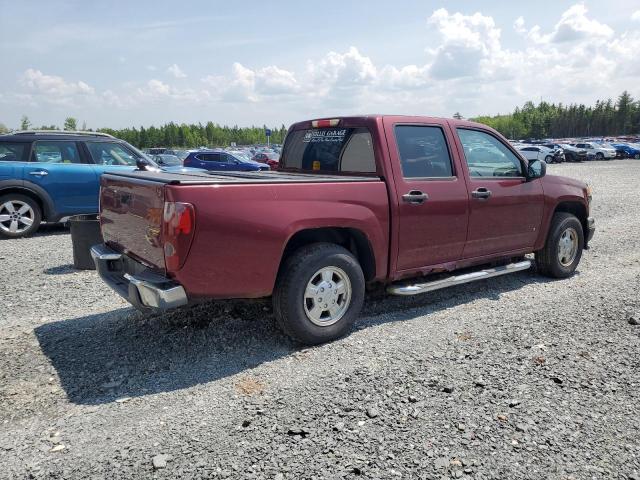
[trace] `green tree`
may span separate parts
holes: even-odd
[[[64,130],[67,131],[73,131],[77,130],[77,119],[76,119],[72,117],[68,117],[65,119],[64,126]]]
[[[31,127],[31,123],[29,119],[26,115],[23,115],[21,118],[21,125],[20,129],[23,130],[29,130]]]
[[[9,132],[9,130],[4,123],[0,123],[0,134],[5,134]]]

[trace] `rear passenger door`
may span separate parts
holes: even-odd
[[[539,179],[528,182],[525,176],[525,163],[500,139],[491,132],[478,129],[457,127],[458,147],[466,167],[470,206],[468,236],[463,255],[466,259],[502,254],[532,248],[538,236],[543,214],[544,200],[542,187]]]
[[[98,179],[87,157],[81,153],[79,142],[67,140],[36,140],[33,144],[31,152],[31,161],[24,167],[24,181],[27,185],[31,183],[42,187],[50,196],[53,201],[56,213],[61,216],[86,213],[96,213],[98,205],[97,190]]]
[[[466,240],[468,216],[468,197],[464,178],[455,163],[449,145],[453,145],[450,131],[445,123],[396,123],[393,118],[387,118],[384,123],[388,139],[394,139],[389,144],[389,152],[391,160],[398,204],[397,227],[398,242],[397,271],[407,272],[458,260],[462,254]]]
[[[208,170],[219,171],[228,169],[228,164],[222,161],[221,153],[217,152],[211,153],[201,153],[196,155],[195,158],[198,159],[199,163],[197,166]]]

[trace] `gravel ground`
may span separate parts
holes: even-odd
[[[550,172],[587,180],[594,186],[594,214],[599,229],[574,278],[557,282],[526,272],[410,298],[370,296],[356,330],[342,341],[302,350],[276,331],[269,303],[227,302],[159,316],[143,317],[101,283],[94,272],[73,271],[69,232],[60,227],[49,227],[32,239],[0,240],[0,464],[0,478],[256,478],[289,479],[311,478],[640,479],[640,327],[631,318],[640,319],[640,161],[614,161],[551,165]]]

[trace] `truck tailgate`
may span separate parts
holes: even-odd
[[[165,266],[162,239],[162,220],[164,204],[164,184],[160,182],[149,181],[136,178],[126,178],[115,175],[104,174],[101,178],[100,206],[101,212],[100,216],[102,232],[105,243],[118,252],[127,254],[150,267],[164,272]]]

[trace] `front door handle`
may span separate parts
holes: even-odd
[[[39,170],[41,171],[33,171],[29,172],[30,175],[43,177],[44,176],[48,175],[48,172],[43,170]]]
[[[491,196],[492,192],[491,191],[484,187],[480,187],[473,191],[471,192],[473,198],[482,199],[487,199]]]
[[[404,202],[412,204],[423,204],[429,198],[427,194],[421,191],[417,190],[413,190],[401,196]]]

